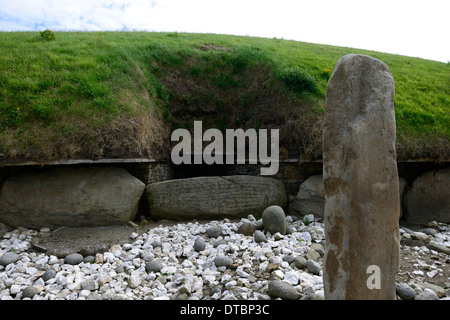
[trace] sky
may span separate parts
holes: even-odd
[[[294,40],[372,50],[446,62],[450,61],[450,0],[375,0],[210,0],[0,0],[0,31],[40,31],[46,29],[57,31],[71,31],[75,30],[90,31],[155,31],[209,33],[243,35]]]

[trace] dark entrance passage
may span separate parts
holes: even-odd
[[[223,176],[230,175],[230,165],[223,165],[213,164],[209,165],[205,164],[182,164],[178,165],[173,165],[173,169],[174,179],[189,178],[193,177],[212,176]]]

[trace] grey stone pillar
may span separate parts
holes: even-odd
[[[323,168],[325,195],[325,215],[326,249],[323,273],[325,299],[395,299],[395,277],[398,269],[399,257],[399,185],[396,161],[395,141],[396,133],[394,106],[394,81],[390,71],[386,64],[369,56],[352,54],[342,57],[337,63],[327,87],[323,137]]]

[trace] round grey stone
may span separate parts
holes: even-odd
[[[218,255],[214,260],[215,265],[218,267],[224,266],[227,267],[231,266],[233,264],[233,260],[231,258],[224,255]]]
[[[74,252],[72,250],[71,248],[50,248],[47,253],[51,255],[53,255],[59,258],[64,258]]]
[[[22,292],[22,298],[33,298],[34,296],[37,292],[36,288],[32,286],[27,286]]]
[[[194,250],[198,251],[202,251],[205,250],[206,246],[206,242],[201,238],[197,238],[194,243],[194,247],[193,245]]]
[[[83,259],[83,262],[88,263],[94,263],[95,261],[95,257],[91,255],[87,256]]]
[[[415,300],[439,300],[438,296],[437,295],[434,291],[428,290],[424,290],[424,291],[420,293],[415,296]]]
[[[147,262],[145,268],[147,272],[160,272],[163,267],[162,263],[161,263],[157,261],[153,260],[154,261]]]
[[[4,255],[0,257],[0,265],[5,266],[6,266],[9,264],[14,263],[19,260],[19,255],[13,252],[8,252],[4,254]]]
[[[294,263],[297,268],[301,269],[305,269],[307,265],[307,261],[304,257],[299,255],[294,259]]]
[[[259,243],[263,242],[267,242],[267,239],[265,235],[262,231],[258,230],[256,230],[253,235],[253,236],[255,240],[255,242]]]
[[[97,245],[86,247],[81,249],[79,252],[81,254],[85,257],[90,256],[94,256],[98,253],[103,253],[109,250],[108,245],[104,244],[97,244]]]
[[[256,229],[255,225],[251,222],[245,222],[241,224],[238,229],[238,232],[244,235],[248,236],[252,235],[255,231]]]
[[[262,219],[263,221],[264,231],[269,231],[272,235],[278,232],[284,236],[286,233],[286,217],[283,209],[279,206],[274,205],[267,208],[263,211]]]
[[[403,300],[414,300],[417,294],[413,288],[412,288],[408,285],[404,283],[396,283],[396,294]]]
[[[279,280],[273,280],[269,282],[268,287],[268,294],[271,296],[276,298],[280,298],[284,300],[296,300],[298,299],[300,295],[298,291],[296,290],[294,286],[286,282]]]
[[[320,254],[313,249],[311,248],[313,247],[311,247],[306,254],[306,258],[309,260],[313,260],[316,261],[320,258]]]
[[[312,260],[308,260],[306,264],[307,269],[309,273],[311,273],[315,275],[318,275],[320,272],[321,268],[319,263],[317,262]]]
[[[45,281],[47,281],[55,277],[56,275],[56,271],[51,269],[52,270],[48,270],[42,275],[42,279]]]
[[[289,263],[289,264],[293,263],[295,259],[294,255],[284,255],[282,258],[282,260]]]
[[[69,254],[69,255],[65,257],[64,261],[66,264],[75,265],[76,265],[82,262],[83,261],[83,257],[82,255],[77,253],[72,253],[74,254]]]
[[[206,230],[206,234],[211,238],[219,238],[217,237],[221,236],[221,229],[218,227],[211,227]]]
[[[316,252],[322,257],[323,257],[325,252],[324,248],[321,244],[317,243],[312,243],[310,247],[312,249]]]

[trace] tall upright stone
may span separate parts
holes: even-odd
[[[323,273],[325,299],[396,299],[395,279],[399,261],[399,185],[396,161],[395,141],[396,133],[394,106],[394,80],[386,64],[369,56],[352,54],[342,57],[337,63],[327,87],[323,137],[323,167],[325,195],[325,216],[326,248]]]

